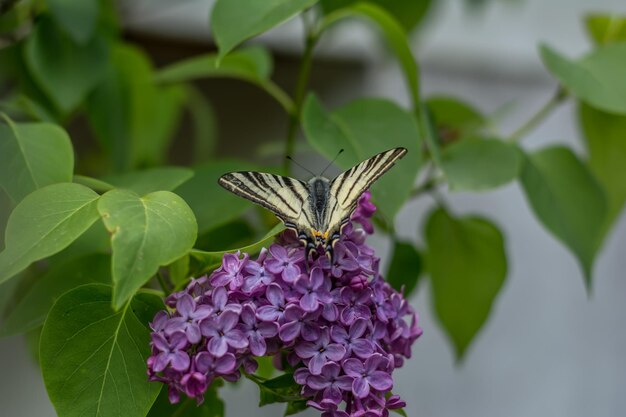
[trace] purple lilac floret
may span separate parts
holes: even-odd
[[[391,288],[378,272],[379,259],[365,241],[366,235],[373,233],[371,218],[376,209],[367,191],[359,200],[358,206],[335,248],[335,258],[332,265],[324,255],[306,266],[304,249],[294,236],[283,235],[255,260],[239,253],[225,255],[221,266],[210,275],[192,280],[185,290],[170,295],[166,300],[167,310],[158,313],[152,323],[152,353],[147,362],[149,379],[169,385],[169,398],[172,403],[179,401],[181,393],[202,402],[204,394],[215,378],[237,381],[243,372],[255,372],[257,365],[255,357],[270,355],[279,363],[287,363],[294,368],[294,381],[302,386],[301,393],[308,401],[308,405],[322,411],[322,417],[387,417],[390,410],[404,407],[405,403],[396,395],[389,394],[393,386],[392,374],[411,354],[411,345],[421,334],[416,313],[400,293]]]

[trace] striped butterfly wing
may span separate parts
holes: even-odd
[[[406,148],[399,147],[388,150],[378,154],[358,164],[341,174],[332,181],[330,187],[330,198],[329,205],[331,209],[328,216],[328,230],[332,230],[341,226],[351,215],[355,209],[359,198],[372,184],[392,167],[396,161],[402,158],[407,152]]]
[[[309,190],[307,184],[297,179],[266,173],[247,171],[233,172],[225,174],[219,178],[218,182],[221,186],[239,196],[245,198],[270,210],[288,227],[293,228],[311,227],[304,221],[303,208],[309,197]]]

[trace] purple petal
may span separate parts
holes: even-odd
[[[210,278],[211,285],[215,286],[216,287],[221,287],[228,284],[231,280],[232,280],[233,276],[231,273],[223,271],[215,271],[211,276],[211,280]]]
[[[353,383],[354,377],[348,376],[349,375],[344,375],[337,378],[336,378],[335,382],[334,382],[337,387],[344,391],[350,391]]]
[[[219,336],[219,332],[215,320],[211,319],[205,319],[199,323],[199,326],[201,334],[206,337],[215,337]]]
[[[387,391],[391,389],[393,385],[393,381],[390,375],[383,371],[375,371],[369,375],[367,379],[372,387],[377,390],[382,391]]]
[[[236,360],[234,354],[228,353],[223,356],[215,361],[215,368],[214,368],[217,373],[224,374],[229,374],[235,369],[236,365]]]
[[[294,282],[298,277],[301,273],[300,268],[296,265],[290,264],[286,266],[285,267],[282,272],[282,277],[285,282],[290,283]]]
[[[308,386],[316,390],[322,390],[326,388],[332,384],[326,379],[326,378],[321,375],[312,375],[307,378],[306,383]]]
[[[320,374],[323,367],[327,362],[326,356],[319,352],[312,356],[310,361],[309,362],[308,367],[312,375],[318,375]]]
[[[364,333],[367,328],[367,321],[363,319],[357,319],[351,326],[349,332],[350,335],[352,339],[356,339],[361,337]]]
[[[195,309],[195,303],[191,295],[185,293],[177,300],[176,305],[176,309],[179,314],[186,319],[189,318]]]
[[[256,315],[260,320],[267,322],[274,322],[279,319],[281,315],[275,306],[271,305],[268,305],[257,308]]]
[[[323,391],[324,401],[330,402],[333,404],[338,405],[342,400],[342,393],[338,387],[334,384],[331,385]]]
[[[366,379],[361,377],[354,378],[352,385],[352,393],[359,398],[364,398],[368,396],[370,391],[370,386]]]
[[[254,309],[252,308],[250,304],[246,304],[243,308],[241,314],[241,319],[245,324],[249,326],[253,326],[256,322],[255,313]]]
[[[220,357],[227,353],[228,348],[228,344],[225,338],[219,336],[215,336],[208,341],[207,347],[208,351],[217,357]]]
[[[214,289],[212,293],[212,302],[214,307],[218,310],[222,310],[228,301],[228,293],[225,287],[221,286]]]
[[[302,358],[310,358],[319,353],[319,346],[311,342],[303,342],[295,345],[295,352]],[[321,371],[321,365],[319,369],[319,372],[313,374],[319,374]]]
[[[188,369],[190,363],[190,359],[187,353],[182,351],[176,351],[170,355],[170,361],[173,369],[180,371],[184,371]]]
[[[326,346],[325,352],[324,352],[327,358],[334,361],[339,361],[344,358],[344,357],[346,353],[346,349],[342,345],[336,344],[330,344]]]
[[[284,305],[284,295],[283,291],[279,285],[275,284],[270,284],[266,290],[266,297],[271,304],[278,307]]]
[[[186,332],[186,336],[190,344],[196,344],[200,342],[201,338],[201,334],[200,329],[198,325],[194,323],[190,323],[187,327]]]
[[[302,324],[301,334],[302,338],[307,341],[315,341],[321,338],[321,334],[320,327],[314,323],[306,322]]]
[[[152,368],[154,372],[160,372],[164,370],[167,366],[170,360],[169,355],[169,353],[164,352],[160,353],[156,356],[156,357]]]
[[[233,329],[224,335],[224,337],[229,346],[230,344],[233,348],[240,349],[244,348],[248,346],[248,341],[244,333],[237,329]]]
[[[264,338],[254,332],[249,339],[249,344],[250,352],[255,356],[261,356],[265,355],[267,348],[266,342],[265,342]]]
[[[211,306],[207,305],[199,305],[201,306],[197,306],[196,310],[193,312],[191,316],[194,320],[199,321],[207,317],[211,314],[213,310]]]
[[[174,332],[170,337],[170,342],[169,344],[172,349],[174,349],[178,350],[183,349],[187,346],[188,342],[186,334],[182,332]]]
[[[291,304],[286,307],[286,308],[284,312],[284,317],[286,321],[294,321],[299,320],[303,317],[304,313],[301,308],[296,305],[292,304]]]
[[[311,375],[307,368],[303,367],[302,368],[298,368],[294,373],[294,380],[300,385],[305,385],[308,378]]]
[[[235,327],[239,320],[238,314],[232,311],[224,311],[220,316],[218,320],[219,321],[219,325],[223,332],[227,332]]]
[[[159,333],[152,333],[151,337],[152,339],[153,346],[160,351],[165,352],[169,352],[170,349],[169,344],[163,335]]]
[[[386,360],[382,355],[377,353],[371,356],[365,361],[364,368],[365,372],[369,374],[376,370],[380,368],[385,364]]]
[[[194,360],[196,369],[200,372],[204,373],[208,373],[212,366],[214,361],[214,357],[209,353],[204,351],[197,354]]]
[[[260,335],[265,338],[275,337],[278,333],[278,324],[276,323],[272,323],[268,322],[266,323],[259,323],[257,328]]]
[[[308,293],[303,296],[300,300],[300,307],[306,312],[315,312],[319,306],[319,303],[318,298],[316,293]]]
[[[296,321],[286,323],[279,328],[279,335],[280,339],[284,342],[288,342],[292,341],[297,338],[300,334],[301,329],[302,325],[300,322]]]
[[[332,303],[333,302],[328,302],[323,305],[322,316],[327,320],[331,322],[335,322],[339,316],[339,312],[337,307],[336,304]]]
[[[275,259],[269,259],[265,261],[264,265],[267,270],[273,274],[281,274],[284,268],[283,262],[279,260]]]
[[[332,340],[337,343],[341,343],[343,344],[347,343],[348,338],[348,334],[343,326],[335,325],[331,327],[330,335]]]
[[[357,356],[361,358],[365,359],[371,355],[372,355],[374,351],[374,347],[373,343],[368,340],[364,339],[357,339],[352,342],[351,347],[352,352]]]
[[[316,267],[311,270],[310,275],[310,284],[311,288],[316,289],[322,286],[324,282],[324,274],[321,268],[317,267]]]
[[[343,369],[345,373],[349,376],[355,377],[359,377],[363,374],[364,370],[363,363],[359,360],[355,358],[351,358],[343,361]]]
[[[269,251],[274,258],[278,260],[287,260],[287,250],[283,247],[279,245],[275,244],[272,244],[269,249]]]
[[[338,364],[333,362],[328,362],[322,369],[322,376],[323,376],[327,379],[333,379],[337,377],[338,376],[341,369],[339,365]]]

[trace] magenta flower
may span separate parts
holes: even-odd
[[[304,312],[314,312],[318,309],[320,302],[327,303],[331,302],[332,298],[328,290],[325,285],[325,279],[323,271],[318,267],[312,269],[309,275],[302,275],[294,282],[294,289],[302,295],[298,303]]]
[[[346,349],[339,344],[334,343],[330,343],[330,338],[326,329],[320,333],[320,337],[314,342],[301,342],[295,346],[295,352],[303,359],[310,359],[308,365],[309,371],[314,375],[320,375],[322,368],[328,361],[339,361],[345,357]]]
[[[162,335],[158,333],[152,333],[152,345],[159,353],[156,355],[153,367],[154,372],[161,372],[170,364],[175,371],[184,371],[189,367],[190,359],[185,349],[188,343],[186,335],[181,332],[176,332],[169,336],[169,341]]]
[[[345,327],[338,325],[333,325],[330,333],[333,341],[344,346],[348,354],[354,353],[357,357],[365,359],[374,353],[374,344],[370,341],[362,337],[367,329],[368,324],[366,320],[362,319],[358,319],[353,322],[348,331],[346,331]]]
[[[227,353],[220,357],[216,357],[208,352],[203,351],[197,354],[195,358],[195,366],[198,371],[204,374],[214,375],[212,374],[224,375],[232,373],[235,369],[236,365],[236,360],[234,355],[230,353]]]
[[[331,402],[338,405],[342,399],[342,391],[347,391],[351,390],[352,385],[354,378],[347,375],[340,376],[341,367],[337,363],[329,362],[322,367],[320,375],[311,375],[306,380],[306,384],[315,390],[322,391],[323,399]]]
[[[267,272],[264,266],[258,262],[250,261],[245,265],[244,269],[246,273],[251,274],[244,278],[243,284],[241,288],[243,292],[250,293],[254,291],[259,288],[269,285],[273,280],[273,275]]]
[[[245,336],[241,330],[235,328],[240,317],[233,311],[224,311],[220,316],[214,319],[206,319],[200,323],[201,335],[207,337],[208,341],[207,347],[209,352],[217,357],[223,356],[228,350],[228,346],[238,349],[244,348],[248,346],[248,342]]]
[[[369,319],[371,314],[371,310],[368,306],[368,304],[371,300],[371,291],[369,288],[356,292],[350,287],[341,288],[340,295],[342,301],[345,306],[340,313],[340,318],[343,324],[347,325],[351,325],[355,320],[360,318],[365,319]]]
[[[285,310],[284,317],[285,323],[279,329],[279,337],[284,342],[290,342],[301,336],[305,341],[312,341],[318,339],[320,336],[320,328],[318,323],[319,313],[306,313],[298,305],[290,304]]]
[[[267,286],[266,293],[266,297],[270,304],[259,307],[256,312],[258,318],[264,321],[277,322],[283,319],[285,308],[285,300],[282,288],[276,284],[271,284]]]
[[[265,355],[267,348],[266,339],[276,336],[278,332],[278,325],[274,322],[258,322],[253,308],[249,304],[244,306],[241,315],[243,323],[239,325],[239,329],[243,332],[249,343],[250,352],[255,356],[261,356]]]
[[[199,343],[201,339],[200,329],[198,322],[210,315],[212,311],[211,307],[207,305],[203,305],[196,307],[196,303],[190,294],[184,294],[176,301],[176,310],[179,316],[173,317],[164,325],[164,330],[167,335],[171,335],[175,332],[181,331],[186,334],[189,343],[194,344]]]
[[[225,254],[222,261],[222,265],[211,277],[210,281],[212,286],[223,286],[228,285],[230,289],[234,290],[235,289],[240,288],[243,283],[243,277],[242,270],[245,263],[248,259],[248,254],[244,255],[243,259],[239,259],[238,254]]]
[[[391,389],[393,385],[393,381],[388,373],[380,370],[381,367],[386,367],[386,360],[381,354],[374,354],[367,359],[364,363],[358,359],[352,358],[348,359],[343,362],[343,370],[348,375],[354,377],[352,388],[353,394],[359,398],[366,398],[370,392],[370,387],[380,391],[386,391]]]

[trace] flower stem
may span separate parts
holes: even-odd
[[[285,175],[289,175],[290,171],[290,162],[286,157],[292,155],[294,150],[296,136],[300,122],[302,108],[310,75],[312,63],[313,51],[318,39],[319,34],[313,31],[308,31],[307,33],[304,52],[299,70],[294,99],[294,107],[290,116],[287,134],[287,139],[285,149],[285,154],[284,169]]]
[[[554,109],[564,101],[568,96],[567,91],[560,85],[556,92],[530,119],[511,134],[508,140],[511,142],[515,142],[520,140],[534,129],[550,115]]]

